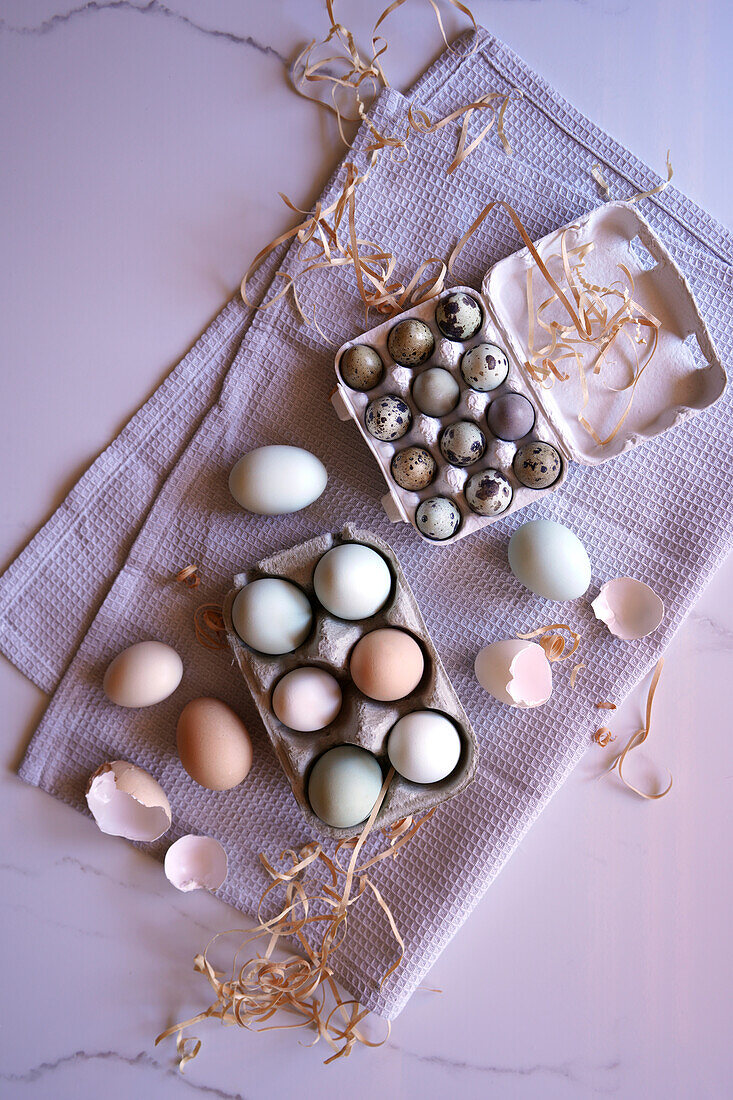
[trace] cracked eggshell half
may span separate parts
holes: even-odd
[[[164,861],[164,871],[169,881],[178,890],[188,892],[198,889],[216,890],[223,884],[227,875],[227,855],[220,842],[211,837],[191,835],[184,835],[172,844],[166,853]]]
[[[541,705],[549,699],[552,689],[552,669],[544,650],[538,643],[519,639],[508,639],[493,642],[481,649],[475,660],[475,674],[481,686],[497,700],[508,705],[525,708]]]
[[[118,760],[103,765],[90,777],[86,794],[87,804],[100,830],[108,835],[119,836],[132,841],[151,842],[156,840],[167,831],[171,823],[171,809],[166,795],[159,783],[146,771],[137,765]]]
[[[605,623],[611,633],[622,640],[632,640],[644,638],[656,630],[663,620],[665,608],[659,596],[645,583],[629,577],[622,577],[606,582],[601,588],[598,596],[590,604],[597,618]]]

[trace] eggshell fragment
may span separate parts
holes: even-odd
[[[216,890],[224,883],[227,873],[227,855],[221,844],[213,838],[204,836],[185,835],[171,845],[166,853],[164,861],[164,870],[167,878],[179,891],[188,892],[198,889]]]
[[[648,585],[630,577],[622,577],[606,582],[601,588],[598,596],[592,601],[591,606],[597,618],[605,623],[611,633],[624,640],[640,639],[649,635],[662,623],[665,610],[662,600]]]
[[[511,706],[526,708],[537,706],[546,702],[552,692],[552,669],[543,648],[536,643],[519,639],[508,639],[493,642],[481,649],[475,660],[475,674],[482,687],[499,701]]]
[[[102,765],[90,778],[86,794],[87,804],[100,830],[108,835],[119,836],[129,840],[148,842],[156,840],[167,831],[171,823],[171,811],[169,802],[161,786],[148,772],[136,765],[123,761],[115,761]]]
[[[149,640],[134,644],[117,655],[109,665],[104,676],[103,688],[110,701],[125,708],[139,708],[154,705],[169,697],[179,686],[183,673],[183,664],[177,652],[171,647],[159,641]]]

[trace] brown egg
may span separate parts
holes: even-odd
[[[194,781],[209,790],[228,790],[241,783],[250,771],[252,760],[252,747],[248,733],[241,719],[226,704],[214,698],[202,697],[189,702],[179,716],[176,733],[178,752],[182,765]]]
[[[390,701],[403,698],[416,688],[422,677],[424,669],[424,658],[421,648],[412,636],[403,630],[392,628],[381,628],[364,635],[354,648],[350,663],[351,677],[357,688],[370,698],[381,701]]]

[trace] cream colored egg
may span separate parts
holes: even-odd
[[[312,732],[322,729],[335,720],[341,708],[342,696],[340,685],[333,675],[323,669],[315,667],[302,667],[290,671],[277,684],[274,690],[272,704],[275,715],[286,727],[299,732]]]
[[[137,643],[120,653],[109,665],[104,676],[103,689],[111,702],[126,708],[139,708],[154,705],[169,697],[179,685],[183,674],[183,664],[177,652],[171,647],[159,641],[150,640]]]
[[[252,762],[252,745],[245,725],[232,709],[216,698],[202,697],[189,702],[179,716],[176,732],[177,748],[182,765],[195,782],[209,790],[229,790],[243,781],[249,773]]]
[[[229,488],[236,501],[244,508],[256,514],[277,515],[295,512],[313,503],[324,491],[327,481],[327,472],[321,461],[305,449],[284,445],[273,445],[257,449],[243,456],[234,466],[229,477]]]

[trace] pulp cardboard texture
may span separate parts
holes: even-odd
[[[488,394],[474,390],[465,381],[460,369],[460,360],[465,352],[479,343],[494,343],[506,349],[506,340],[492,319],[484,301],[472,288],[459,286],[447,292],[463,291],[481,302],[484,316],[481,329],[466,342],[445,339],[436,324],[435,313],[439,299],[432,299],[368,331],[364,336],[343,345],[337,354],[336,367],[339,384],[331,400],[340,419],[352,418],[376,459],[389,490],[382,502],[391,521],[411,522],[423,541],[433,546],[448,545],[540,498],[552,489],[535,490],[522,485],[515,475],[511,464],[519,444],[494,438],[486,425],[486,414],[490,401],[508,391],[520,392],[529,398],[535,407],[536,419],[533,431],[521,441],[542,440],[550,443],[563,454],[563,468],[554,488],[564,480],[567,458],[561,443],[538,404],[517,361],[509,350],[510,369],[506,381]],[[423,415],[413,401],[411,392],[414,379],[425,370],[435,366],[443,367],[451,373],[460,386],[459,403],[451,413],[439,418]],[[387,349],[388,334],[396,324],[413,316],[430,325],[435,339],[435,350],[426,362],[413,370],[394,364]],[[397,393],[410,405],[413,418],[410,430],[396,442],[383,442],[372,436],[365,427],[366,408],[373,399],[386,393]],[[495,517],[483,517],[472,511],[466,502],[462,487],[473,474],[490,468],[499,470],[511,483],[513,496],[508,508]],[[454,467],[445,460],[439,445],[440,434],[450,423],[467,419],[478,424],[487,440],[486,451],[480,460],[465,468]],[[339,373],[338,364],[344,352],[356,343],[364,343],[376,348],[385,366],[385,373],[379,385],[365,393],[346,387]],[[429,486],[418,492],[404,491],[392,478],[389,465],[395,453],[411,445],[421,445],[431,452],[438,466],[436,476]],[[451,538],[436,542],[424,536],[415,523],[415,512],[421,501],[437,495],[446,496],[454,500],[461,512],[461,526]]]
[[[273,748],[310,828],[337,839],[360,835],[364,823],[345,830],[328,826],[312,812],[307,796],[308,775],[315,760],[329,749],[345,743],[359,745],[377,756],[385,775],[389,765],[385,744],[392,726],[405,714],[422,709],[438,710],[452,719],[459,730],[462,751],[455,770],[441,782],[425,785],[411,783],[395,773],[373,827],[384,828],[406,816],[422,814],[465,789],[475,773],[478,751],[475,735],[445,671],[423,619],[416,600],[389,545],[370,533],[347,526],[340,535],[324,534],[269,557],[235,579],[235,585],[224,602],[224,615],[229,643],[246,682],[254,698]],[[308,594],[314,609],[314,625],[308,640],[294,652],[277,657],[257,653],[241,641],[232,624],[231,609],[235,597],[245,584],[262,576],[284,577],[298,585]],[[318,602],[313,589],[312,576],[319,559],[333,546],[346,542],[358,542],[372,547],[387,560],[393,577],[393,589],[385,606],[375,615],[360,621],[343,621],[329,614]],[[352,683],[348,671],[351,652],[362,635],[385,626],[404,628],[419,641],[425,660],[425,671],[417,688],[403,699],[388,703],[367,699]],[[277,719],[270,705],[275,684],[289,671],[306,665],[322,667],[334,674],[343,691],[343,704],[337,719],[322,731],[303,733],[290,730]]]
[[[559,254],[563,233],[569,250],[592,241],[595,247],[585,258],[584,278],[600,287],[628,287],[621,265],[633,276],[633,300],[659,321],[656,352],[635,388],[630,408],[615,436],[603,445],[597,443],[577,419],[581,410],[602,440],[610,436],[625,412],[631,391],[627,387],[643,360],[651,329],[639,330],[645,344],[637,345],[635,338],[618,340],[601,373],[585,372],[590,401],[584,410],[579,376],[567,359],[559,363],[571,376],[546,387],[532,378],[525,365],[529,359],[529,320],[527,306],[527,270],[534,269],[534,308],[553,293],[526,247],[494,265],[485,275],[480,296],[468,287],[453,287],[481,300],[485,319],[479,332],[466,343],[444,339],[435,321],[436,299],[400,314],[398,321],[415,316],[430,325],[435,337],[435,352],[414,372],[391,361],[386,341],[397,320],[385,322],[342,346],[335,357],[338,386],[331,400],[340,418],[353,418],[379,464],[389,490],[382,503],[391,521],[411,522],[425,543],[447,545],[534,502],[564,483],[568,459],[584,464],[599,464],[679,424],[718,399],[726,386],[726,374],[687,281],[645,219],[628,203],[612,202],[545,236],[535,245],[544,261]],[[516,444],[494,438],[485,423],[489,403],[508,390],[525,394],[536,409],[535,429]],[[520,484],[511,465],[518,446],[531,440],[550,442],[563,456],[563,469],[557,481],[545,490],[534,490]],[[495,343],[506,351],[511,365],[506,382],[489,393],[478,393],[465,384],[459,365],[465,351],[481,342]],[[421,415],[410,395],[418,373],[435,365],[449,370],[462,388],[457,408],[443,418]],[[409,403],[414,418],[409,432],[395,443],[378,441],[366,429],[364,419],[368,402],[386,393],[396,393]],[[493,517],[478,516],[467,505],[463,489],[471,474],[490,468],[498,469],[511,483],[514,497],[505,511]],[[488,442],[483,458],[464,470],[447,464],[439,448],[439,435],[448,424],[464,418],[478,423]],[[420,493],[402,490],[391,477],[390,462],[396,452],[415,443],[429,449],[439,466],[436,478]],[[376,347],[386,368],[381,384],[364,393],[350,389],[340,376],[338,365],[345,350],[360,342]],[[436,495],[450,496],[460,508],[462,524],[453,537],[437,544],[422,534],[414,522],[420,501]],[[544,319],[567,325],[567,314],[558,302]],[[611,314],[623,302],[621,294],[608,299]],[[550,337],[540,328],[536,338],[545,343]]]

